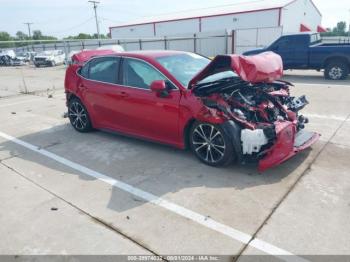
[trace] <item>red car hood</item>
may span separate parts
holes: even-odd
[[[89,60],[91,58],[95,56],[99,56],[115,54],[118,52],[111,50],[85,50],[78,53],[77,53],[72,56],[72,60],[80,64],[85,62]]]
[[[211,75],[225,71],[231,70],[238,74],[243,80],[252,83],[259,83],[263,82],[270,83],[281,78],[283,74],[283,65],[281,57],[279,55],[272,52],[265,52],[260,54],[251,56],[235,55],[218,55],[201,71],[190,81],[189,86],[190,90],[196,83]]]

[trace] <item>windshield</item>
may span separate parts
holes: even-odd
[[[209,59],[193,53],[184,53],[168,56],[164,56],[156,58],[156,60],[176,78],[183,86],[188,87],[189,81],[205,67],[209,64],[211,60]]]

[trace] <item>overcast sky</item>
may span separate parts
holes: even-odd
[[[86,0],[0,0],[0,31],[6,31],[13,35],[20,30],[27,33],[27,29],[23,22],[33,22],[32,30],[41,30],[44,34],[53,35],[60,38],[68,35],[74,35],[80,32],[95,33],[95,25],[93,9],[90,3]],[[101,3],[98,8],[98,12],[100,19],[100,23],[101,33],[108,33],[108,27],[124,22],[129,22],[146,16],[175,12],[192,9],[222,5],[238,2],[242,2],[245,0],[100,0]],[[314,0],[314,2],[321,12],[323,16],[322,23],[324,27],[334,27],[339,20],[350,21],[350,0]]]

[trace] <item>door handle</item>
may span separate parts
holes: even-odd
[[[85,85],[81,84],[80,83],[79,88],[83,90],[87,89]]]
[[[129,96],[128,93],[127,93],[123,91],[121,93],[120,91],[120,96],[123,97],[128,97]]]

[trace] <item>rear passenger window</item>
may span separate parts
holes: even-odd
[[[89,67],[88,79],[105,82],[108,83],[112,83],[116,84],[118,81],[119,59],[120,58],[114,57],[99,57],[101,58],[96,58],[89,62]],[[83,74],[84,68],[83,68],[81,73]]]
[[[79,73],[81,73],[79,74],[85,78],[88,78],[89,68],[89,63],[88,63],[84,65],[81,69]]]

